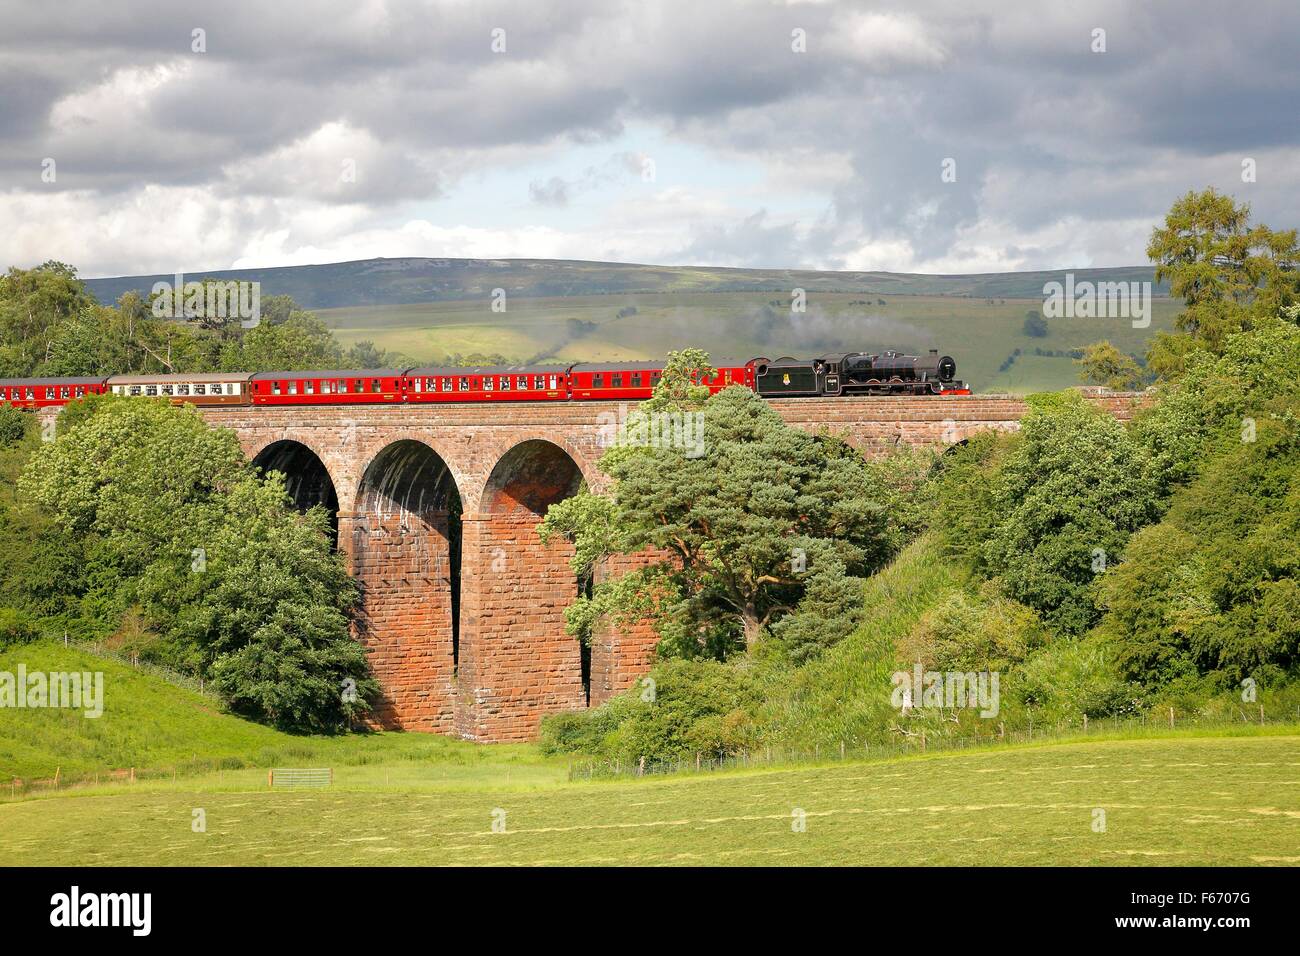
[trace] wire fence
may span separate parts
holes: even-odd
[[[767,745],[727,752],[699,752],[666,759],[592,759],[571,761],[567,772],[570,782],[719,772],[758,768],[791,768],[841,762],[864,762],[917,754],[994,748],[1015,744],[1069,740],[1092,736],[1163,736],[1183,730],[1229,730],[1263,726],[1300,727],[1300,706],[1293,713],[1277,715],[1242,710],[1232,718],[1189,715],[1150,715],[1018,728],[999,727],[991,733],[959,734],[924,728],[891,740],[846,740],[825,746],[799,747]],[[66,772],[57,767],[53,776],[23,778],[7,775],[0,777],[0,802],[53,792],[110,785],[127,787],[140,783],[179,782],[185,778],[216,775],[218,788],[225,784],[224,773],[232,771],[231,784],[245,790],[249,784],[247,774],[236,778],[232,772],[259,769],[298,755],[270,752],[253,757],[195,758],[160,767],[128,767],[103,770]],[[347,762],[369,764],[371,758]]]
[[[1188,730],[1230,730],[1261,726],[1294,727],[1300,724],[1300,708],[1293,714],[1270,716],[1261,708],[1255,713],[1240,712],[1233,718],[1170,714],[1122,718],[1111,718],[1009,729],[1002,726],[993,733],[956,734],[933,731],[928,728],[901,734],[897,740],[852,741],[847,739],[828,746],[794,747],[775,745],[725,752],[698,752],[666,759],[593,759],[570,762],[569,781],[721,772],[757,768],[790,768],[840,762],[863,762],[920,754],[996,748],[1008,745],[1072,740],[1090,736],[1162,736]]]

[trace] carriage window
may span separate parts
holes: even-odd
[[[281,394],[281,384],[278,380],[271,383],[271,388],[272,394],[277,396]]]
[[[554,389],[558,387],[558,377],[552,374],[549,378],[549,388]]]
[[[297,381],[290,381],[288,384],[288,395],[298,395]]]
[[[320,391],[322,395],[328,395],[333,393],[333,383],[328,380],[323,380],[321,383]]]
[[[516,376],[515,387],[520,390],[528,390],[528,376]]]
[[[500,389],[504,391],[511,390],[511,376],[500,376]]]
[[[348,391],[348,381],[346,379],[337,381],[337,394],[346,394]]]
[[[622,373],[612,373],[612,387],[619,388],[617,387],[622,387],[623,381]]]
[[[137,385],[131,385],[130,388],[130,396],[140,396],[142,392],[141,386]]]
[[[304,393],[310,395],[315,393],[315,382],[311,380],[304,382]]]
[[[158,385],[147,385],[145,388],[145,395],[148,397],[156,397],[158,394]]]
[[[207,388],[205,384],[194,384],[193,391],[194,395],[199,396],[204,396],[207,392]]]
[[[603,373],[595,373],[593,376],[593,380],[592,384],[594,388],[602,388],[604,384],[604,378]]]
[[[381,391],[381,379],[372,379],[370,383],[370,391],[373,393],[377,393]]]
[[[176,386],[176,394],[179,396],[190,396],[190,384],[180,384]]]
[[[459,380],[459,391],[465,392],[469,390],[469,379],[466,377],[461,377]]]
[[[67,385],[60,388],[60,398],[67,399],[71,397],[70,389]]]
[[[174,388],[172,384],[165,384],[161,386],[161,393],[164,395],[171,396],[174,392]]]
[[[642,386],[642,375],[638,372],[634,372],[631,377],[631,385],[638,388]]]
[[[485,376],[483,379],[483,389],[486,391],[493,391],[495,380],[495,376]]]
[[[661,380],[662,372],[658,371],[654,371],[652,374],[652,384],[656,384]]]
[[[26,400],[35,400],[35,389],[30,387],[25,390],[26,392]]]

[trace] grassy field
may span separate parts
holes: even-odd
[[[533,745],[481,746],[425,734],[352,735],[333,738],[291,736],[221,713],[212,698],[150,673],[73,648],[46,642],[0,653],[0,669],[99,670],[105,673],[104,714],[93,720],[68,711],[0,709],[0,774],[28,779],[61,773],[64,789],[29,787],[0,793],[0,859],[9,864],[938,864],[1239,864],[1300,863],[1300,727],[1282,725],[1169,733],[1157,728],[1058,744],[990,745],[972,750],[784,768],[591,781],[570,780],[568,760],[544,756]],[[329,766],[336,772],[332,789],[308,792],[270,792],[266,785],[266,767]],[[894,617],[864,631],[870,641],[919,612],[924,602],[903,580],[881,579],[877,595]],[[847,722],[865,698],[852,687],[826,686],[821,692],[841,697]],[[934,583],[941,570],[904,566],[909,578]],[[808,736],[840,729],[794,723],[789,731]],[[1093,832],[1096,809],[1105,810],[1105,833]],[[194,810],[202,810],[207,832],[193,832]],[[136,783],[108,771],[137,767]],[[504,812],[505,833],[492,832]]]
[[[512,772],[518,780],[554,781],[563,778],[565,765],[545,761],[532,746],[483,747],[437,735],[394,733],[329,737],[294,736],[223,713],[216,699],[151,672],[58,643],[39,643],[0,651],[0,671],[15,673],[20,662],[31,672],[101,671],[104,675],[103,714],[97,718],[85,718],[82,712],[62,709],[0,709],[0,780],[48,780],[58,773],[63,780],[106,778],[112,772],[136,768],[140,776],[184,777],[211,768],[224,768],[221,778],[252,783],[265,779],[265,768],[276,766],[385,764],[387,777],[399,783],[418,766],[423,778],[448,783],[478,780],[485,772],[497,780],[503,772]]]
[[[959,375],[982,391],[1030,392],[1078,385],[1077,366],[1067,357],[1033,355],[1033,350],[1066,351],[1107,337],[1125,352],[1142,354],[1155,331],[1171,328],[1176,306],[1167,298],[1154,299],[1152,326],[1135,330],[1126,319],[1054,320],[1045,338],[1028,338],[1022,331],[1026,311],[1041,309],[1041,299],[986,299],[931,295],[866,295],[856,292],[810,292],[805,314],[791,314],[787,292],[674,292],[539,298],[510,298],[505,313],[490,311],[488,298],[399,305],[372,305],[324,310],[319,313],[345,347],[363,339],[422,362],[453,354],[496,353],[524,361],[551,355],[570,361],[662,357],[667,351],[693,345],[708,349],[714,357],[749,358],[897,348],[911,351],[936,347],[957,358]],[[1016,349],[1023,351],[1004,369]]]
[[[22,865],[266,864],[517,865],[638,864],[1087,865],[1300,864],[1300,736],[1282,735],[1127,740],[1013,748],[785,770],[597,783],[481,781],[474,787],[450,788],[433,779],[384,783],[376,766],[343,771],[330,791],[270,792],[241,780],[210,778],[0,803],[0,850],[6,863]],[[203,810],[207,832],[193,832],[194,810]],[[504,820],[504,832],[493,832],[493,820]]]

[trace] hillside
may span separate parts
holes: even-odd
[[[209,277],[261,282],[263,295],[289,294],[305,307],[313,309],[388,305],[487,298],[493,288],[503,288],[510,297],[548,298],[649,293],[789,292],[794,286],[817,292],[857,292],[881,295],[934,295],[1007,298],[1040,297],[1044,282],[1059,278],[1062,271],[957,275],[932,275],[880,272],[847,272],[668,266],[568,260],[516,259],[384,258],[331,264],[195,272],[189,278]],[[130,289],[146,293],[156,281],[174,281],[172,274],[89,279],[86,284],[101,302],[111,303]],[[1098,279],[1152,281],[1152,269],[1147,266],[1073,270],[1077,280]]]
[[[38,780],[52,778],[57,769],[63,780],[89,780],[117,769],[137,768],[140,778],[190,774],[220,767],[227,768],[341,764],[435,762],[453,767],[536,765],[544,778],[557,777],[560,771],[542,768],[533,748],[503,746],[491,749],[437,735],[396,733],[329,737],[291,735],[223,712],[217,700],[167,680],[164,676],[58,643],[44,642],[0,650],[0,672],[14,673],[21,662],[28,672],[102,672],[104,676],[103,714],[97,718],[86,718],[78,710],[0,708],[0,780]],[[244,774],[244,780],[266,779],[264,773]]]
[[[1042,285],[1061,274],[1042,272],[946,276],[869,272],[727,269],[537,260],[378,259],[351,263],[202,273],[219,278],[261,281],[263,296],[285,293],[320,315],[344,347],[367,341],[392,354],[392,364],[437,364],[449,357],[498,354],[516,362],[656,359],[675,349],[698,345],[717,357],[742,359],[857,351],[941,349],[957,358],[960,377],[982,391],[1034,392],[1079,384],[1070,352],[1105,337],[1125,352],[1141,356],[1155,331],[1171,328],[1176,305],[1156,288],[1151,327],[1135,330],[1128,319],[1053,320],[1044,337],[1027,337],[1023,329],[1026,313],[1042,309]],[[99,300],[110,303],[130,288],[145,291],[168,275],[87,280]],[[1151,268],[1076,270],[1076,278],[1151,281]],[[791,311],[794,288],[806,289],[806,311]],[[492,289],[505,289],[505,310],[492,309]]]

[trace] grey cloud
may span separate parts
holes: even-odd
[[[67,2],[53,16],[47,6],[0,0],[5,31],[0,43],[0,190],[32,190],[43,155],[59,160],[60,187],[126,197],[149,184],[201,186],[224,198],[307,196],[326,203],[379,205],[438,198],[462,171],[513,161],[532,148],[613,140],[632,124],[649,125],[708,149],[767,159],[810,147],[847,157],[848,178],[826,193],[824,221],[794,225],[760,211],[733,223],[699,223],[677,254],[698,261],[761,265],[835,262],[856,241],[906,239],[921,259],[950,254],[960,234],[996,220],[1026,231],[1074,219],[1095,223],[1156,217],[1180,192],[1214,183],[1253,201],[1258,217],[1283,225],[1300,219],[1294,104],[1300,101],[1300,11],[1288,0],[1263,0],[1248,7],[1182,2],[1064,4],[952,0],[903,4],[640,3],[635,0],[370,4],[239,0],[216,7],[156,0]],[[90,91],[120,71],[179,64],[190,70],[182,80],[166,84],[113,127],[53,128],[50,112],[62,98]],[[379,148],[353,190],[336,189],[332,155],[276,171],[276,158],[330,124],[342,124]],[[613,164],[531,183],[532,202],[560,207],[613,176],[637,174]],[[1243,190],[1234,162],[1257,152],[1270,156],[1257,183]],[[1050,258],[1055,247],[1021,241],[1008,251]],[[938,163],[947,156],[958,161],[957,183],[941,183]],[[1107,53],[1089,51],[1091,29],[1107,30]],[[207,53],[189,51],[193,28],[206,29]],[[494,28],[506,30],[507,54],[489,49]],[[807,53],[789,48],[795,27],[808,33]]]

